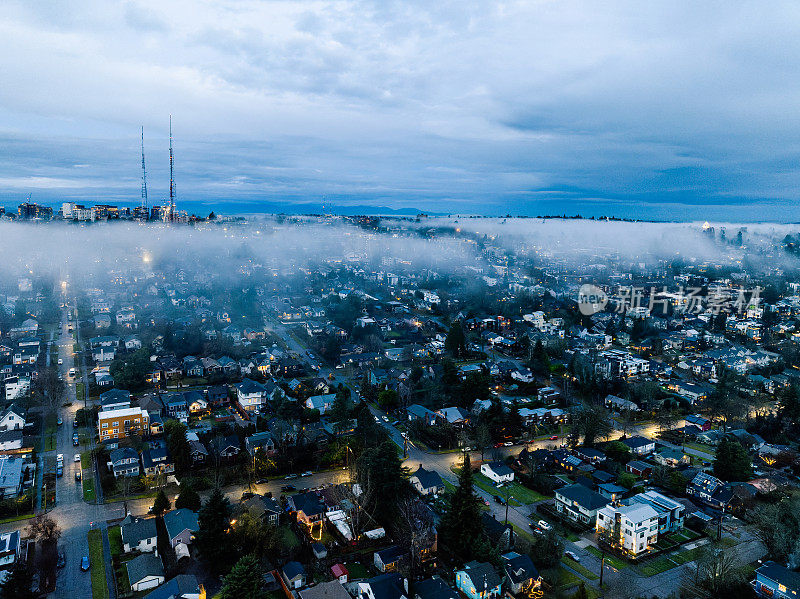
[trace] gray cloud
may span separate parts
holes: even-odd
[[[73,0],[46,7],[24,2],[7,2],[0,23],[0,50],[4,57],[4,85],[0,87],[0,139],[14,141],[0,159],[0,198],[7,202],[30,190],[44,200],[80,197],[82,180],[90,200],[105,181],[115,201],[136,201],[138,190],[138,125],[145,124],[153,188],[164,187],[167,114],[174,113],[179,190],[186,201],[315,201],[335,195],[341,203],[380,203],[448,212],[480,210],[537,214],[555,205],[563,212],[624,206],[627,217],[657,205],[782,205],[794,200],[798,183],[798,64],[800,9],[794,3],[616,3],[488,2],[484,3],[360,1],[324,2],[241,2],[230,5],[144,1],[120,4]]]

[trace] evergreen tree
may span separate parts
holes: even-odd
[[[38,595],[32,588],[33,581],[31,571],[18,560],[11,571],[0,586],[0,599],[35,599]]]
[[[220,594],[221,599],[261,599],[266,597],[266,593],[263,589],[263,573],[259,562],[255,556],[251,555],[245,555],[234,565],[229,574],[225,576],[222,588]]]
[[[162,489],[158,493],[155,499],[152,509],[153,513],[157,516],[160,516],[170,509],[171,503]]]
[[[466,338],[460,321],[453,321],[445,339],[445,350],[457,358],[464,357],[466,354]]]
[[[368,493],[371,499],[368,508],[371,514],[385,526],[390,527],[396,520],[399,503],[409,495],[411,488],[408,481],[409,472],[403,465],[397,451],[397,447],[391,440],[386,440],[376,447],[365,450],[358,460],[357,465],[357,477],[362,486]]]
[[[464,560],[472,559],[473,555],[473,549],[479,542],[483,534],[480,509],[480,503],[473,486],[473,478],[469,454],[465,452],[463,463],[458,475],[458,485],[455,491],[450,495],[447,507],[441,521],[440,530],[443,544]]]
[[[724,481],[745,481],[752,477],[752,461],[746,449],[737,441],[724,437],[718,446],[713,467],[714,475]]]
[[[226,535],[230,525],[231,507],[228,500],[222,493],[219,488],[215,488],[213,492],[201,509],[198,516],[199,529],[196,533],[195,543],[202,558],[213,571],[218,572],[224,570],[229,561],[229,541]]]
[[[175,464],[177,472],[184,472],[191,466],[191,456],[189,443],[186,435],[187,429],[186,425],[179,421],[174,419],[168,419],[164,426],[164,430],[167,444],[167,448]]]
[[[182,490],[175,502],[175,508],[185,508],[195,512],[199,511],[202,507],[200,496],[192,487],[187,485]]]

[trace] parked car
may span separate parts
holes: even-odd
[[[281,487],[281,491],[286,492],[295,491],[296,489],[297,488],[293,485],[284,485]]]
[[[543,520],[539,520],[537,524],[537,526],[543,530],[548,531],[552,529],[552,526],[547,522]]]
[[[554,440],[558,440],[558,435],[553,435],[549,437],[549,440],[556,441]]]
[[[506,442],[502,444],[507,447],[514,445],[512,441],[506,441]]]
[[[74,420],[73,418],[73,428],[77,428],[79,425],[76,417]]]
[[[294,473],[287,475],[284,477],[286,481],[287,480],[291,480],[297,478],[298,478],[298,474]]]
[[[66,566],[66,560],[65,555],[63,552],[59,552],[58,556],[57,565],[58,569],[63,568]]]
[[[75,480],[76,482],[80,482],[81,480],[81,470],[76,470],[75,475]]]
[[[254,493],[250,492],[244,492],[243,494],[242,492],[241,500],[243,500],[243,501],[251,498],[254,497]]]
[[[571,559],[576,562],[580,562],[580,558],[578,555],[571,551],[565,551],[565,556]]]
[[[85,572],[89,570],[90,568],[89,556],[83,556],[81,560],[80,565],[80,569]]]
[[[59,426],[63,425],[63,418],[60,416],[58,416],[57,419],[57,425]]]
[[[80,453],[76,453],[75,455],[74,453],[74,460],[72,461],[76,462],[76,463],[81,461],[81,457]]]
[[[310,476],[314,473],[311,471],[307,471],[305,472],[304,472],[299,476],[304,477]]]
[[[63,365],[63,359],[59,358],[58,361],[58,365]]]
[[[494,499],[496,503],[500,504],[504,504],[504,500],[501,496],[497,495],[494,495]]]
[[[79,437],[77,433],[74,433],[73,436],[73,446],[78,446],[79,444]]]

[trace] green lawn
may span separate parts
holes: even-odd
[[[568,566],[590,580],[595,580],[600,577],[591,571],[586,568],[579,563],[564,555],[561,560],[562,563]]]
[[[605,559],[606,563],[619,570],[623,569],[628,567],[628,564],[624,561],[617,557],[607,553]],[[602,554],[600,550],[593,546],[587,546],[586,550],[594,555],[599,558],[602,558]]]
[[[79,402],[84,401],[84,385],[81,381],[76,384],[76,400]]]
[[[555,584],[556,588],[563,589],[568,588],[579,584],[582,582],[578,575],[570,571],[563,567],[559,568],[559,574],[558,579]]]
[[[677,565],[666,556],[660,556],[658,557],[643,563],[637,567],[642,576],[649,577],[677,567]]]
[[[95,503],[96,497],[94,486],[94,478],[91,474],[91,472],[88,473],[90,474],[82,475],[82,480],[83,498],[85,502],[91,503]]]
[[[701,547],[696,547],[696,548],[679,552],[669,556],[671,560],[675,562],[680,565],[693,561],[696,557]]]
[[[108,529],[108,534],[110,546],[112,557],[121,554],[123,551],[123,545],[121,535],[121,526],[115,526]]]
[[[345,566],[347,568],[349,576],[349,580],[365,579],[369,577],[368,569],[360,563],[356,562],[346,563]]]
[[[92,467],[91,451],[86,451],[81,453],[81,465],[82,469],[86,470]]]
[[[109,599],[109,594],[106,579],[106,574],[105,563],[103,554],[102,531],[95,529],[88,532],[89,554],[91,569],[91,579],[92,595],[94,599]]]
[[[474,484],[491,495],[496,495],[505,499],[507,489],[498,489],[490,479],[478,473],[476,473],[473,477]],[[519,506],[521,505],[513,496],[512,492],[509,501],[509,505],[514,506]]]

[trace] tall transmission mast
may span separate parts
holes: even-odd
[[[175,207],[175,188],[173,170],[173,165],[174,161],[173,154],[173,141],[171,121],[171,116],[170,114],[169,127],[169,144],[170,166],[169,214],[170,220],[173,219]]]
[[[143,136],[143,127],[142,125],[141,134],[142,173],[141,205],[142,208],[147,209],[148,203],[146,177],[145,158]]]

